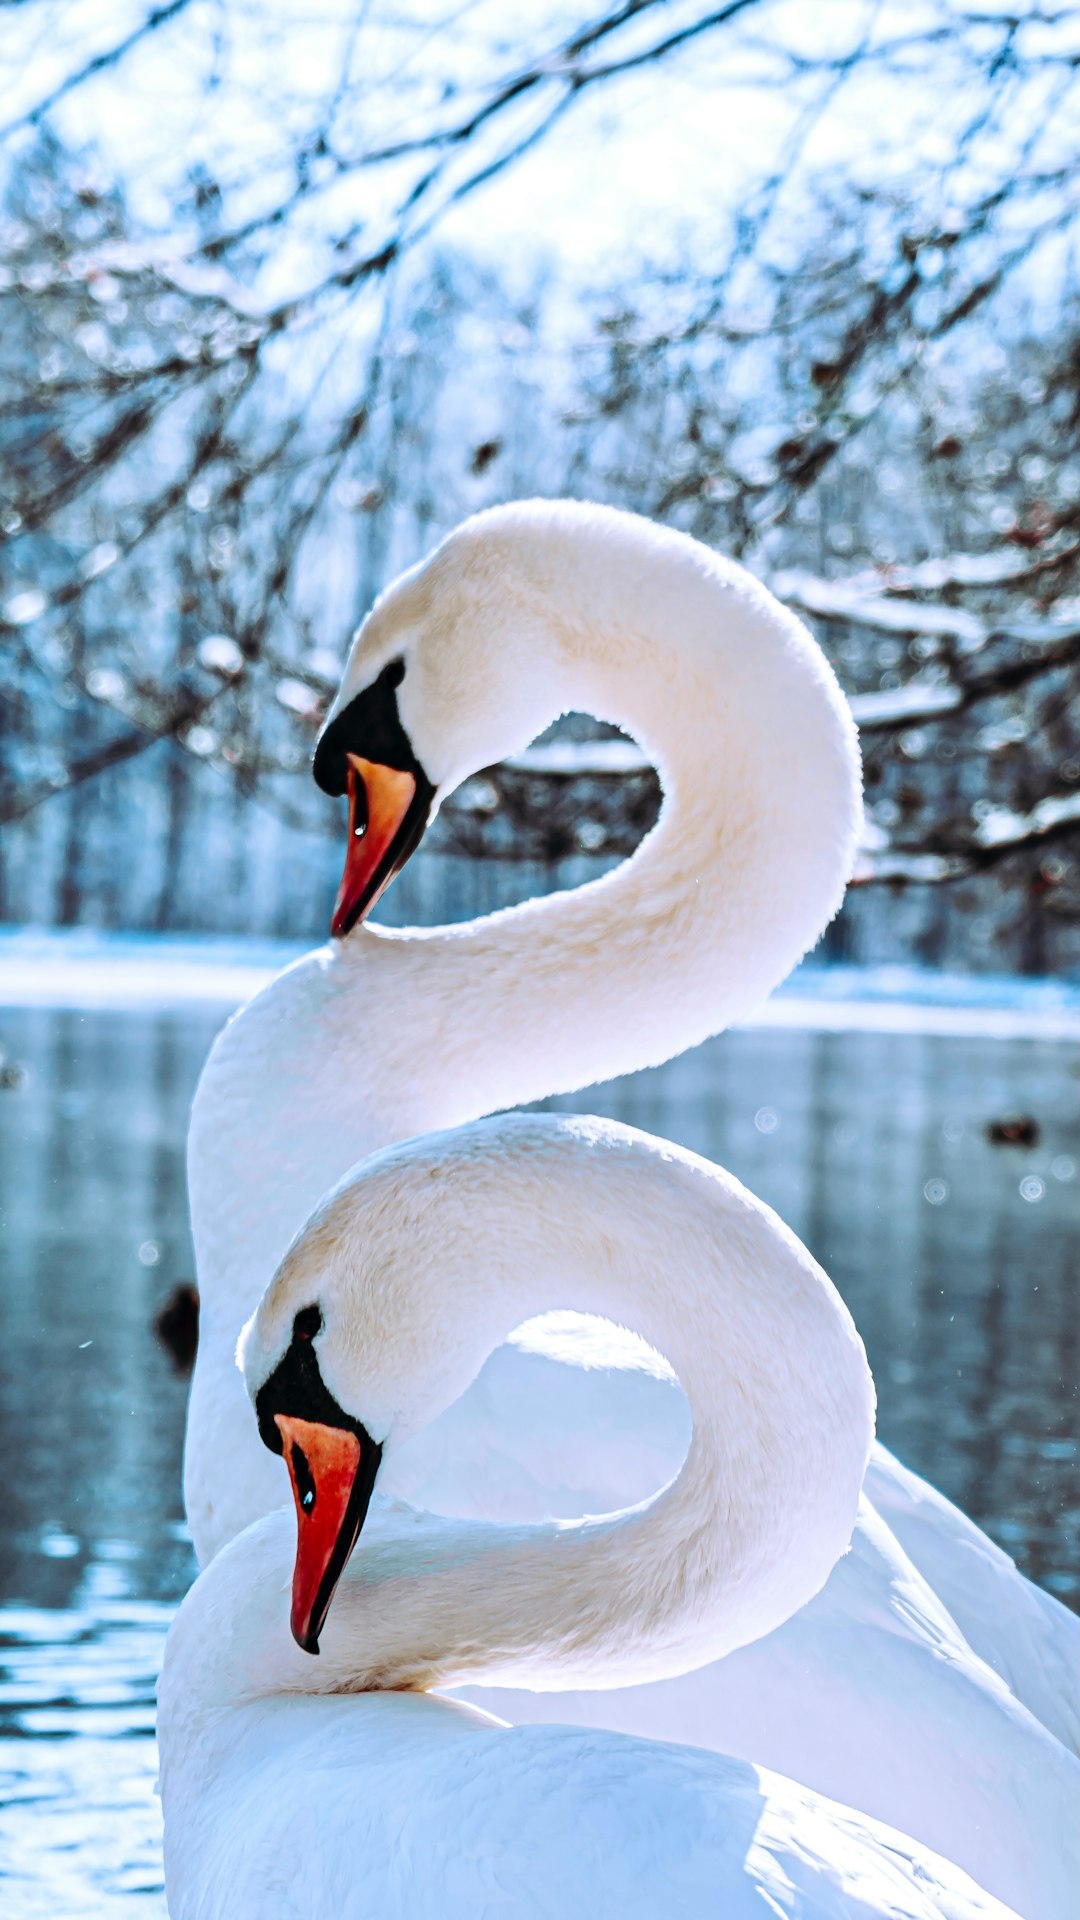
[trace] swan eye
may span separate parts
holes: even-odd
[[[350,791],[352,803],[351,828],[353,839],[363,839],[367,834],[369,817],[367,788],[359,772],[355,771],[350,786]]]
[[[401,684],[405,676],[406,668],[404,659],[399,656],[389,663],[384,671],[385,680],[389,687],[395,688]]]
[[[291,1463],[298,1501],[304,1513],[309,1515],[314,1508],[316,1500],[316,1484],[306,1457],[301,1448],[294,1443],[291,1449]]]
[[[323,1324],[321,1311],[317,1305],[311,1305],[299,1311],[294,1318],[293,1331],[294,1340],[309,1343],[321,1329]]]

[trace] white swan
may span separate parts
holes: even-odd
[[[187,1440],[187,1507],[201,1560],[278,1499],[274,1464],[258,1445],[232,1357],[237,1334],[289,1241],[328,1183],[361,1155],[394,1140],[666,1057],[748,1011],[790,967],[836,909],[850,864],[859,809],[857,753],[848,711],[822,656],[801,625],[740,570],[683,537],[604,510],[536,503],[479,517],[382,598],[359,634],[324,743],[366,760],[371,826],[349,861],[353,903],[382,882],[416,825],[393,812],[521,746],[567,705],[625,723],[654,755],[666,788],[662,820],[632,860],[598,884],[460,927],[402,934],[363,926],[287,971],[234,1020],[218,1042],[197,1093],[190,1145],[191,1192],[203,1320]],[[777,1633],[694,1679],[591,1697],[573,1711],[633,1730],[692,1739],[761,1761],[907,1830],[966,1866],[1029,1914],[1052,1915],[1062,1876],[1053,1812],[1070,1764],[1045,1729],[1067,1732],[1077,1624],[938,1498],[875,1449],[870,1486],[889,1496],[891,1534],[869,1507],[823,1595]],[[686,1447],[682,1404],[668,1382],[626,1367],[617,1347],[590,1345],[591,1373],[555,1363],[551,1338],[494,1354],[477,1389],[397,1463],[398,1487],[422,1491],[438,1473],[452,1504],[494,1517],[516,1511],[599,1510],[645,1494],[676,1470]],[[477,1468],[446,1485],[446,1438]],[[534,1695],[512,1703],[514,1718],[539,1718],[550,1705]],[[511,1430],[488,1420],[493,1397],[512,1407]],[[618,1434],[602,1461],[591,1444],[601,1424]],[[971,1581],[971,1535],[985,1548],[978,1584]],[[915,1571],[935,1552],[935,1595]],[[568,1417],[553,1430],[547,1411],[557,1401]],[[936,1501],[928,1546],[921,1516]]]
[[[290,1624],[309,1659],[289,1640],[287,1586],[292,1529],[284,1512],[255,1523],[199,1577],[169,1634],[158,1712],[168,1897],[173,1920],[340,1920],[362,1915],[471,1920],[480,1913],[629,1920],[663,1913],[751,1920],[766,1911],[817,1920],[967,1920],[1006,1912],[955,1868],[898,1835],[787,1782],[717,1755],[568,1728],[506,1728],[416,1690],[463,1677],[605,1686],[719,1657],[805,1602],[820,1586],[851,1533],[872,1432],[874,1392],[859,1338],[836,1291],[785,1226],[734,1181],[695,1156],[606,1122],[512,1115],[378,1154],[324,1202],[286,1257],[244,1339],[244,1368],[264,1439],[285,1452],[298,1515]],[[512,1528],[447,1520],[393,1504],[365,1519],[381,1457],[460,1394],[489,1350],[522,1320],[553,1304],[624,1319],[671,1355],[694,1406],[694,1437],[681,1475],[649,1504],[599,1520]]]

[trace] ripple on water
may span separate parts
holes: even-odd
[[[154,1691],[171,1606],[115,1601],[101,1611],[12,1608],[0,1612],[0,1858],[4,1860],[3,1910],[27,1920],[164,1920],[160,1806],[155,1792]]]

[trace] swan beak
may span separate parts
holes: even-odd
[[[349,805],[348,845],[344,870],[334,909],[331,931],[334,936],[343,936],[371,909],[413,846],[411,816],[417,796],[417,781],[412,773],[372,762],[348,752],[347,790]]]
[[[353,1431],[278,1413],[274,1418],[282,1440],[297,1512],[297,1544],[292,1585],[291,1626],[294,1639],[304,1652],[318,1654],[320,1634],[340,1576],[356,1542],[366,1514],[382,1450],[365,1435],[366,1443]]]

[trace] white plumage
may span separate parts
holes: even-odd
[[[694,1406],[692,1445],[680,1476],[648,1504],[597,1521],[503,1527],[441,1519],[391,1501],[372,1516],[340,1584],[314,1661],[289,1640],[286,1585],[293,1544],[290,1515],[274,1513],[246,1530],[200,1576],[171,1631],[161,1686],[160,1728],[167,1878],[173,1920],[314,1920],[374,1914],[464,1920],[483,1913],[610,1916],[794,1914],[805,1920],[974,1920],[1007,1912],[957,1869],[903,1835],[737,1759],[575,1727],[501,1727],[451,1702],[370,1688],[423,1686],[460,1677],[510,1678],[550,1691],[577,1677],[600,1689],[635,1672],[664,1673],[725,1652],[814,1593],[851,1532],[871,1434],[874,1397],[862,1347],[836,1290],[775,1216],[709,1163],[613,1123],[510,1115],[375,1155],[319,1209],[284,1261],[243,1340],[244,1371],[253,1397],[283,1361],[299,1311],[319,1309],[314,1351],[326,1387],[387,1453],[456,1395],[509,1325],[549,1301],[624,1319],[670,1352]],[[455,1311],[447,1325],[440,1304],[448,1281]]]
[[[666,788],[662,821],[632,860],[599,884],[456,928],[400,934],[366,926],[290,968],[231,1023],[216,1045],[195,1099],[189,1165],[203,1320],[186,1447],[187,1508],[202,1561],[282,1498],[281,1466],[262,1450],[232,1357],[238,1331],[290,1240],[326,1188],[360,1157],[390,1142],[665,1058],[747,1013],[792,966],[835,912],[851,863],[859,815],[857,746],[846,707],[823,657],[803,628],[742,571],[682,537],[607,510],[535,503],[478,517],[383,598],[360,631],[338,701],[344,704],[395,655],[407,662],[398,704],[417,754],[440,789],[524,744],[565,706],[583,707],[628,726],[654,755]],[[1053,1920],[1072,1895],[1061,1812],[1076,1805],[1075,1763],[1059,1743],[1075,1737],[1080,1628],[1071,1614],[1034,1588],[949,1504],[875,1448],[854,1546],[816,1601],[764,1640],[693,1677],[565,1701],[560,1711],[635,1731],[693,1740],[771,1764],[946,1851],[1033,1920]],[[628,1364],[625,1343],[589,1337],[589,1371],[568,1362],[567,1335],[550,1332],[494,1354],[478,1385],[397,1464],[402,1486],[448,1509],[499,1518],[612,1508],[647,1494],[678,1468],[686,1447],[685,1406],[667,1378]],[[551,1699],[528,1694],[511,1702],[514,1719],[550,1717]]]
[[[217,1740],[228,1747],[228,1769],[216,1766],[216,1741],[207,1740],[203,1820],[182,1831],[190,1859],[169,1869],[172,1920],[460,1920],[503,1915],[509,1920],[699,1920],[764,1920],[1007,1920],[1009,1911],[955,1868],[898,1834],[762,1768],[684,1746],[656,1747],[616,1734],[565,1727],[500,1727],[434,1696],[369,1694],[352,1700],[288,1698],[238,1713],[224,1722]]]

